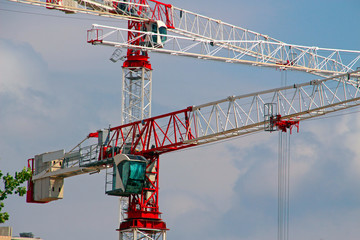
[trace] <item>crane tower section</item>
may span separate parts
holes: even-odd
[[[128,2],[124,1],[117,1],[112,3],[116,9],[116,13],[136,17],[146,17],[146,21],[140,21],[129,18],[128,23],[127,41],[132,43],[127,49],[126,59],[123,64],[122,105],[122,124],[151,117],[152,68],[147,51],[135,47],[138,46],[153,46],[162,47],[165,38],[156,34],[161,33],[166,35],[168,27],[172,28],[171,15],[171,5],[167,5],[156,1],[138,0],[132,0]],[[138,33],[143,31],[156,33],[150,38]],[[103,31],[96,31],[94,35],[98,36]],[[150,7],[149,2],[155,5]],[[98,43],[94,40],[93,44]],[[93,32],[88,33],[93,34]]]

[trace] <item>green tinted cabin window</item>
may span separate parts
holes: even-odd
[[[157,23],[153,23],[152,26],[152,31],[153,33],[157,33],[158,28],[157,27]],[[157,41],[157,34],[153,34],[155,35],[152,35],[152,39],[153,43],[155,43],[156,45]]]
[[[157,23],[153,23],[152,26],[152,31],[153,33],[157,33]]]
[[[120,175],[121,178],[124,186],[126,186],[128,179],[130,168],[129,169],[130,163],[127,161],[122,164],[120,164],[119,163],[118,168]]]
[[[131,161],[129,170],[130,169],[128,181],[125,188],[126,190],[126,192],[133,193],[137,193],[137,194],[141,193],[145,180],[146,163],[142,162],[132,162]]]
[[[167,28],[165,27],[160,27],[159,29],[159,33],[165,35],[167,34]],[[161,36],[161,41],[164,42],[166,41],[167,37],[165,36]]]
[[[145,182],[146,166],[146,162],[141,162],[133,161],[135,162],[126,161],[118,165],[118,169],[124,186],[125,188],[125,193],[129,194],[132,193],[138,194],[141,193],[143,186]]]
[[[142,162],[131,162],[130,165],[130,174],[129,178],[135,180],[144,180],[145,178],[145,172],[146,164]]]

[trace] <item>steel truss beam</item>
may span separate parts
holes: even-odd
[[[144,50],[179,55],[237,63],[281,68],[308,72],[325,77],[341,73],[353,71],[360,58],[360,51],[354,51],[303,46],[284,43],[272,37],[214,19],[154,0],[145,0],[143,4],[139,4],[136,0],[132,0],[127,2],[114,0],[97,1],[93,0],[45,0],[41,1],[35,0],[9,0],[16,2],[25,3],[63,11],[69,13],[83,13],[127,20],[143,22],[151,20],[162,20],[175,35],[169,35],[165,48],[161,49],[155,47],[135,46]],[[91,39],[93,44],[98,39],[104,44],[119,47],[134,48],[134,44],[125,39],[109,39],[111,34],[95,39]],[[106,26],[94,25],[93,28],[101,28],[128,36],[128,29],[114,28]]]
[[[353,65],[358,61],[360,56],[359,51],[352,56],[344,58],[347,52],[357,52],[344,50],[317,48],[319,47],[310,47],[288,44],[264,34],[259,33],[195,13],[173,6],[174,27],[171,31],[180,35],[189,37],[193,39],[202,39],[209,42],[218,48],[212,48],[213,53],[221,49],[228,49],[229,53],[233,52],[230,58],[237,59],[246,57],[255,62],[264,63],[274,63],[280,65],[284,65],[285,68],[300,67],[311,69],[323,70],[323,73],[318,72],[314,73],[324,76],[332,75],[331,71],[342,72],[347,72],[353,70]],[[330,74],[325,72],[330,70]]]
[[[182,110],[110,128],[110,139],[107,146],[124,148],[126,143],[131,143],[131,152],[150,158],[165,153],[194,146],[205,144],[264,130],[268,123],[265,117],[267,110],[264,106],[273,103],[276,107],[275,114],[281,115],[281,120],[292,120],[301,121],[360,105],[360,79],[352,80],[360,71],[320,80],[313,80],[307,83],[297,84],[285,87],[237,96],[231,96],[225,99],[187,108]],[[109,159],[98,159],[102,147],[97,144],[90,145],[84,141],[67,154],[76,152],[81,153],[79,158],[67,160],[61,170],[45,173],[35,178],[60,175],[65,171],[69,174],[64,177],[71,176],[71,168],[99,167],[104,168],[104,163],[111,160],[111,156],[115,155],[115,151],[108,155]]]
[[[235,63],[284,69],[288,69],[306,72],[325,77],[331,76],[352,71],[360,62],[360,51],[355,51],[336,49],[331,49],[287,44],[270,38],[264,38],[264,35],[249,32],[234,26],[232,32],[227,32],[219,33],[220,29],[225,30],[225,26],[213,31],[206,30],[211,33],[215,31],[216,35],[210,34],[212,38],[199,35],[184,34],[178,35],[180,31],[176,28],[169,31],[177,33],[172,35],[168,34],[163,36],[167,38],[163,48],[155,46],[134,45],[134,41],[143,38],[149,38],[155,33],[132,30],[101,25],[93,24],[92,29],[88,31],[88,42],[95,45],[99,44],[112,47],[138,49],[144,51],[149,51],[167,54],[192,57],[196,58],[220,61],[230,63]],[[129,41],[126,37],[129,32],[136,33],[139,38]],[[245,31],[242,35],[234,30],[241,31]],[[218,36],[222,36],[221,40]]]
[[[222,140],[263,130],[267,122],[264,118],[266,111],[265,104],[272,103],[276,104],[276,114],[282,115],[282,120],[295,120],[300,121],[360,105],[360,82],[349,81],[353,75],[357,75],[359,71],[352,73],[320,80],[315,80],[305,83],[238,96],[232,96],[222,100],[188,108],[182,110],[109,129],[112,133],[112,140],[116,140],[120,148],[124,142],[132,141],[132,149],[138,149],[138,153],[145,156],[153,154],[161,154],[193,146]]]
[[[9,1],[27,4],[36,6],[45,7],[48,9],[58,10],[67,13],[80,13],[125,20],[130,20],[142,22],[152,20],[160,20],[167,24],[170,29],[173,25],[172,8],[171,4],[165,4],[155,0],[144,0],[145,4],[140,4],[135,0],[122,1],[120,0],[9,0]]]
[[[232,96],[222,100],[193,107],[190,121],[193,125],[190,126],[192,130],[196,127],[197,131],[193,131],[197,138],[185,140],[184,144],[189,144],[194,143],[198,145],[221,140],[263,130],[267,123],[264,117],[267,109],[264,109],[265,104],[273,103],[277,106],[276,113],[281,115],[283,120],[297,120],[301,121],[337,111],[360,105],[360,100],[359,77],[356,82],[350,80],[354,76],[358,76],[359,70],[352,73],[320,80],[315,80],[305,83],[249,94],[237,96]]]

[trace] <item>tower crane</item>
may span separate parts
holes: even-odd
[[[122,113],[122,124],[151,117],[152,85],[152,67],[149,60],[148,52],[154,52],[226,62],[300,71],[324,77],[331,76],[347,72],[353,71],[360,58],[360,51],[322,48],[296,45],[283,42],[264,34],[259,33],[177,7],[154,0],[105,1],[85,0],[44,0],[40,1],[34,0],[9,0],[11,1],[41,6],[62,11],[66,13],[83,13],[124,20],[128,20],[128,28],[120,28],[94,24],[88,32],[88,42],[95,45],[103,45],[128,49],[123,66]],[[112,58],[115,62],[119,57]]]
[[[158,188],[159,158],[161,154],[251,133],[265,129],[272,131],[295,118],[295,122],[358,105],[358,93],[359,71],[353,71],[360,58],[360,51],[354,51],[303,46],[288,44],[267,36],[153,0],[117,1],[94,1],[50,0],[46,1],[12,0],[12,1],[44,6],[49,9],[55,9],[69,13],[84,13],[121,19],[128,21],[128,28],[118,28],[94,24],[88,32],[88,42],[95,45],[104,45],[127,49],[126,60],[123,65],[123,98],[122,125],[92,133],[73,149],[67,152],[63,150],[38,155],[28,161],[34,171],[33,180],[29,183],[28,202],[47,202],[61,198],[64,178],[104,169],[108,170],[107,191],[109,195],[124,196],[129,198],[128,218],[120,225],[119,230],[124,238],[129,235],[133,240],[141,237],[150,238],[166,238],[167,226],[161,219],[158,203]],[[191,107],[171,113],[151,118],[151,66],[148,55],[149,51],[218,61],[301,71],[311,73],[325,78],[282,88],[239,96],[234,96],[215,102]],[[211,109],[209,116],[204,113],[202,109]],[[165,128],[157,121],[165,121]],[[95,139],[98,143],[88,144]],[[244,106],[238,102],[245,101]],[[226,107],[220,108],[223,103]]]
[[[302,121],[360,105],[360,89],[358,84],[354,84],[350,79],[358,75],[359,71],[322,79],[317,79],[309,82],[253,93],[237,96],[233,96],[220,100],[196,106],[191,106],[181,110],[90,133],[86,138],[69,151],[62,150],[40,154],[28,161],[34,172],[33,178],[29,183],[27,202],[46,202],[61,199],[63,192],[63,182],[64,178],[107,169],[106,193],[110,195],[129,197],[128,218],[120,225],[119,229],[122,239],[165,239],[167,228],[165,222],[161,219],[158,202],[159,194],[159,156],[163,154],[253,133],[264,130],[270,131],[281,130],[295,126]]]

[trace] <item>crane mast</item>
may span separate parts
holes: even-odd
[[[122,211],[127,211],[121,213],[122,217],[119,229],[120,235],[120,239],[137,239],[139,235],[147,235],[158,238],[166,239],[166,224],[160,219],[160,215],[158,201],[158,189],[159,181],[158,177],[159,169],[159,160],[158,156],[148,156],[147,171],[147,180],[152,183],[142,190],[140,194],[130,194],[127,199],[122,197],[120,202]],[[122,124],[129,123],[151,117],[152,81],[152,67],[149,61],[149,57],[147,51],[130,47],[127,49],[126,60],[123,64],[122,105]],[[151,16],[151,19],[145,22],[128,20],[128,29],[133,30],[128,32],[128,42],[135,46],[146,44],[149,40],[141,36],[140,32],[157,25],[156,17],[161,18],[160,10],[164,10],[165,18],[169,20],[169,6],[156,2],[157,6],[153,10],[146,7],[148,4],[146,0],[129,1],[139,5],[135,8],[130,5],[125,5],[122,3],[117,3],[119,8],[133,15],[141,15]],[[147,229],[144,234],[143,229]]]
[[[122,123],[126,123],[146,118],[151,116],[151,99],[152,69],[147,52],[137,49],[127,48],[126,60],[123,65],[123,79],[122,114]],[[138,32],[144,28],[144,24],[141,22],[128,20],[128,29],[136,30],[133,32],[129,31],[127,36],[128,42],[132,42],[133,45],[140,45],[140,40]],[[145,1],[140,0],[138,4],[143,4]],[[142,6],[140,6],[139,12],[142,10]]]
[[[145,21],[141,21],[130,19],[128,20],[128,24],[127,41],[132,44],[127,49],[126,59],[123,64],[122,69],[123,67],[122,114],[122,123],[126,123],[151,117],[151,107],[152,67],[149,60],[148,52],[141,49],[135,47],[146,44],[150,41],[138,32],[149,31],[154,27],[158,27],[157,21],[164,20],[167,24],[168,27],[172,27],[170,6],[156,1],[150,1],[156,4],[151,9],[147,0],[134,0],[127,2],[113,2],[118,12],[130,14],[132,16],[146,16],[150,18]],[[99,36],[99,32],[96,32],[96,36]]]

